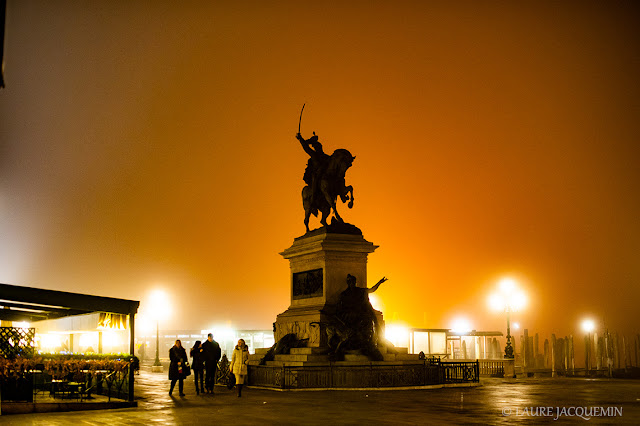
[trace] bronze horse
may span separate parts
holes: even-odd
[[[352,208],[354,203],[353,190],[352,186],[346,186],[345,181],[345,175],[347,170],[352,164],[355,158],[347,149],[337,149],[328,159],[325,170],[315,178],[320,180],[316,184],[316,193],[314,194],[310,185],[306,185],[302,191],[303,206],[305,211],[305,215],[304,222],[308,233],[309,231],[309,219],[311,214],[317,216],[319,211],[322,215],[320,221],[323,226],[327,226],[327,219],[332,210],[337,221],[344,223],[337,211],[336,204],[338,195],[343,203],[349,200],[348,207]]]

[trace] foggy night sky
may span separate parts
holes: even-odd
[[[490,311],[485,300],[502,276],[516,277],[530,298],[526,310],[513,316],[524,328],[549,333],[579,333],[579,321],[589,314],[602,327],[637,334],[640,293],[640,63],[638,6],[633,2],[506,2],[348,1],[343,4],[317,4],[313,2],[23,1],[8,0],[5,36],[5,89],[0,90],[0,282],[144,301],[151,289],[163,286],[178,305],[172,316],[174,328],[198,328],[230,320],[234,327],[268,329],[290,302],[289,263],[278,254],[305,232],[300,194],[307,156],[294,138],[303,102],[302,136],[316,132],[328,153],[344,147],[357,157],[345,180],[354,187],[355,207],[337,206],[343,218],[361,228],[366,239],[381,247],[368,257],[369,286],[385,275],[390,279],[377,291],[387,323],[397,321],[416,327],[447,328],[461,314],[478,330],[504,330],[504,315]]]

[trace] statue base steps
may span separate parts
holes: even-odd
[[[408,348],[394,348],[397,353],[387,353],[387,349],[383,347],[381,349],[384,359],[383,361],[371,361],[367,356],[363,355],[357,351],[352,351],[352,353],[345,353],[343,361],[330,361],[329,357],[322,348],[305,347],[303,348],[291,348],[289,354],[276,354],[273,361],[267,361],[266,366],[310,366],[347,365],[364,365],[373,364],[377,365],[392,364],[417,363],[422,363],[417,354],[408,354]],[[255,354],[250,355],[248,365],[258,365],[270,348],[259,348],[255,350]]]

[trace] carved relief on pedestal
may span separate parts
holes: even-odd
[[[278,341],[287,334],[295,334],[298,339],[309,339],[307,346],[316,347],[320,346],[326,340],[322,333],[326,334],[321,324],[316,323],[312,323],[308,321],[294,321],[288,322],[276,323],[275,340]]]
[[[323,293],[323,268],[302,272],[294,273],[292,281],[293,281],[292,299],[295,300],[316,297],[322,297]]]

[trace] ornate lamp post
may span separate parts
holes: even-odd
[[[156,320],[156,346],[154,366],[161,366],[160,360],[159,357],[159,320]]]
[[[153,371],[162,371],[162,366],[159,355],[159,348],[160,344],[159,339],[159,322],[161,318],[166,318],[170,311],[170,306],[168,298],[165,292],[161,290],[156,290],[151,293],[149,300],[150,304],[150,311],[153,317],[156,321],[156,343],[155,360],[153,366]]]
[[[507,333],[506,340],[507,338],[505,349],[505,353],[504,358],[506,358],[510,359],[514,358],[514,354],[513,347],[511,342],[510,327],[510,307],[508,304],[505,309],[506,311],[507,329]]]
[[[591,366],[591,334],[595,328],[595,324],[593,320],[589,319],[584,319],[581,324],[581,327],[584,332],[587,333],[587,337],[585,347],[585,366],[586,374],[584,375],[589,375],[590,370]]]
[[[515,280],[508,278],[500,280],[498,291],[490,296],[489,301],[490,306],[494,309],[504,311],[506,312],[507,330],[504,359],[514,359],[514,350],[511,341],[512,336],[511,335],[510,316],[511,312],[516,311],[524,307],[526,300],[524,293],[517,288]]]

